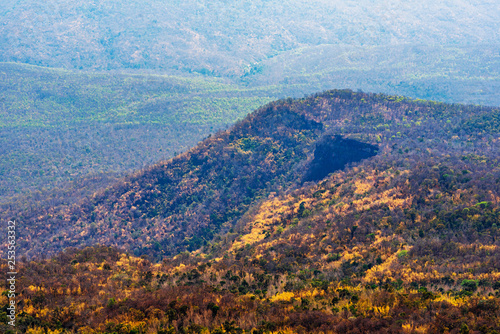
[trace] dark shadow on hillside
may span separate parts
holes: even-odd
[[[378,153],[378,146],[365,143],[350,139],[343,138],[338,135],[328,135],[321,139],[316,145],[313,159],[304,177],[303,181],[317,181],[322,179],[333,172],[344,168],[346,164],[359,161],[373,156]]]

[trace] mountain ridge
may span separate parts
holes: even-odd
[[[124,246],[137,255],[148,254],[160,260],[163,255],[173,255],[184,250],[194,251],[210,243],[219,234],[231,230],[248,209],[274,192],[284,192],[301,186],[293,180],[299,180],[312,171],[318,163],[313,154],[321,150],[320,140],[331,142],[331,134],[347,136],[344,143],[353,142],[371,143],[380,147],[378,155],[371,159],[385,165],[390,161],[397,162],[409,170],[417,165],[417,156],[442,162],[439,152],[445,152],[453,162],[481,150],[489,156],[494,156],[495,139],[477,141],[472,127],[461,126],[476,119],[475,128],[484,127],[483,137],[499,131],[494,122],[485,121],[484,117],[493,119],[499,112],[490,108],[447,104],[427,101],[414,101],[401,97],[338,90],[326,92],[297,100],[287,99],[268,104],[249,116],[229,130],[221,132],[206,139],[190,151],[167,162],[161,163],[132,176],[76,205],[28,213],[25,227],[27,236],[38,230],[44,237],[31,240],[27,248],[45,252],[79,244],[90,245],[94,242]],[[26,239],[20,242],[25,248],[28,244]],[[332,164],[328,157],[325,164]],[[366,144],[357,144],[366,149]],[[331,150],[334,146],[324,146]]]
[[[156,333],[415,333],[495,333],[499,331],[500,289],[500,149],[500,109],[412,100],[403,97],[339,90],[320,93],[301,99],[286,99],[266,105],[230,129],[209,137],[187,153],[140,171],[73,207],[55,207],[53,211],[8,212],[18,223],[19,252],[27,255],[19,261],[20,283],[27,288],[20,292],[19,327],[30,331],[62,331],[98,334],[151,332]],[[302,182],[328,144],[335,147],[340,135],[343,143],[351,141],[379,147],[377,154],[332,172],[317,182]],[[248,190],[240,185],[245,176],[241,162],[251,161],[248,171],[256,175],[278,177],[273,187],[264,187],[246,202],[236,200]],[[157,235],[153,222],[179,236],[164,244],[146,243]],[[181,218],[168,225],[159,220],[140,219],[145,214],[176,216],[168,206],[174,202]],[[210,233],[200,227],[198,216],[212,218],[217,228]],[[73,239],[95,245],[81,249],[70,247],[53,256]],[[121,232],[118,239],[99,239],[101,229]],[[289,175],[262,169],[280,162]],[[56,216],[62,212],[81,212],[74,217]],[[236,198],[220,196],[231,183],[228,193],[235,193]],[[26,236],[26,226],[40,234]],[[94,215],[94,227],[89,220],[83,229],[78,227]],[[161,180],[172,181],[168,192]],[[7,262],[0,259],[0,265],[7,273]],[[42,253],[51,257],[45,260],[34,256]],[[212,205],[213,211],[202,211],[206,205]],[[143,200],[144,208],[132,206]],[[98,246],[96,241],[117,247]],[[280,150],[267,149],[280,143]],[[144,195],[158,193],[157,199]],[[159,203],[166,206],[154,212]],[[136,251],[135,245],[147,246]],[[0,308],[0,318],[7,313]]]

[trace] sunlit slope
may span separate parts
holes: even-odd
[[[188,152],[140,171],[71,207],[55,207],[22,213],[27,237],[19,243],[34,255],[42,252],[53,252],[68,246],[103,244],[122,247],[138,255],[147,254],[155,259],[185,251],[203,250],[250,218],[253,208],[268,197],[286,193],[322,179],[337,171],[355,165],[360,176],[381,173],[399,175],[416,174],[424,165],[443,171],[443,180],[457,178],[466,184],[452,187],[450,191],[473,187],[471,173],[488,187],[489,192],[474,192],[478,201],[494,202],[497,183],[494,174],[498,150],[498,110],[493,108],[455,105],[343,90],[327,92],[296,100],[290,99],[273,102],[257,110],[231,128],[206,139]],[[416,196],[427,196],[427,191],[441,199],[442,185],[439,190],[423,190],[423,195],[414,187],[400,196],[390,189],[376,188],[356,210],[371,210],[368,205],[378,203],[383,207],[389,203],[397,203],[397,217],[412,205],[422,206],[421,202],[413,202]],[[259,241],[276,228],[256,218],[257,231],[250,226],[250,240]],[[333,210],[346,210],[354,204],[338,194],[327,201]],[[471,199],[461,204],[452,205],[447,202],[438,202],[446,212],[465,205],[475,205]],[[352,196],[361,203],[366,194],[362,192]],[[16,208],[6,212],[15,217]],[[350,182],[345,190],[354,191]],[[355,223],[350,218],[342,223]],[[367,191],[373,182],[366,182]]]
[[[298,142],[298,148],[314,148],[308,159],[295,169],[296,184],[262,197],[228,232],[223,230],[204,246],[156,262],[103,246],[67,250],[48,260],[20,261],[20,283],[27,287],[19,293],[19,328],[23,330],[69,330],[102,334],[115,332],[202,333],[277,333],[388,333],[495,332],[499,330],[500,284],[498,236],[500,220],[500,168],[499,163],[500,111],[496,109],[411,101],[402,98],[339,91],[325,93],[300,101],[282,101],[258,112],[215,139],[218,143],[233,135],[234,142],[221,148],[228,158],[214,156],[218,146],[209,139],[187,154],[138,174],[91,200],[98,228],[103,208],[123,209],[122,203],[140,200],[153,186],[152,172],[171,183],[174,175],[186,171],[177,189],[193,195],[215,178],[195,174],[198,167],[210,173],[211,165],[223,160],[226,169],[218,167],[228,186],[242,184],[235,176],[244,174],[229,167],[247,158],[258,177],[264,165],[258,165],[259,153],[266,147],[256,141],[264,124],[272,124],[284,133],[293,133],[290,123],[297,125],[297,113],[328,123],[335,133],[344,133],[350,140],[315,131],[320,139],[310,146]],[[367,137],[374,136],[372,144],[380,147],[378,154],[331,173],[318,182],[300,183],[300,176],[337,153],[335,146],[362,139],[364,134],[366,143],[355,145],[369,150]],[[184,230],[195,228],[192,219],[196,210],[219,199],[208,193],[209,201],[194,200],[181,225]],[[137,206],[121,217],[121,237],[143,208]],[[51,244],[59,244],[71,233],[62,232]],[[297,137],[313,139],[312,132],[300,131]],[[265,129],[270,139],[277,143],[277,133]],[[57,222],[44,216],[45,229]],[[254,137],[241,137],[250,126]],[[115,195],[120,188],[127,193],[118,200]],[[225,198],[224,203],[229,207],[236,198]],[[153,226],[135,230],[146,234]],[[324,149],[328,143],[334,150],[327,154]],[[243,194],[233,187],[230,192],[237,196]],[[149,197],[145,202],[146,206],[156,202]],[[273,164],[273,157],[268,155],[265,162]],[[225,187],[215,187],[223,196]],[[166,204],[164,193],[157,196]],[[267,111],[268,123],[262,122]],[[203,158],[200,152],[212,153]],[[158,241],[156,232],[150,238]],[[113,230],[114,216],[109,222]],[[8,268],[4,259],[0,266]]]

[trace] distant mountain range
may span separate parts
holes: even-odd
[[[36,196],[45,190],[64,187],[70,182],[79,182],[83,179],[101,179],[103,186],[106,180],[174,156],[190,148],[210,134],[222,128],[226,128],[263,104],[279,97],[278,88],[244,88],[220,82],[220,80],[161,75],[127,75],[69,71],[3,62],[0,66],[0,153],[0,202],[12,201],[13,197],[30,193]]]
[[[500,105],[497,92],[500,85],[499,25],[500,11],[495,1],[441,1],[437,2],[397,1],[381,4],[369,0],[336,2],[295,0],[290,2],[270,1],[122,1],[115,0],[102,2],[86,1],[75,3],[69,1],[51,0],[45,2],[8,0],[1,6],[0,15],[3,23],[0,27],[0,61],[78,70],[121,71],[225,78],[234,84],[266,86],[271,85],[289,85],[279,97],[299,97],[322,90],[350,88],[449,102]]]
[[[230,125],[264,103],[286,97],[299,97],[329,89],[349,89],[446,102],[500,106],[499,9],[495,2],[439,2],[423,4],[417,1],[395,1],[381,5],[368,0],[337,3],[329,1],[295,1],[288,3],[273,1],[210,1],[144,1],[77,2],[54,0],[43,2],[6,0],[0,8],[0,93],[0,172],[0,203],[13,202],[14,197],[41,190],[67,187],[68,181],[105,183],[120,175],[170,157],[191,147],[211,133]]]
[[[97,2],[87,0],[78,2],[51,0],[43,2],[7,0],[2,4],[0,34],[3,38],[0,47],[0,61],[12,61],[54,67],[107,70],[116,69],[149,69],[188,72],[228,76],[240,76],[252,70],[251,65],[279,55],[292,54],[303,48],[326,45],[365,47],[409,45],[441,45],[452,46],[486,44],[499,44],[499,9],[495,1],[446,2],[397,1],[377,3],[370,0],[334,2],[328,1],[225,1],[120,1],[116,0]]]

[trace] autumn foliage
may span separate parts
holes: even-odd
[[[263,107],[229,130],[212,136],[187,153],[141,171],[71,207],[56,207],[21,213],[27,225],[20,245],[34,254],[44,251],[55,253],[68,246],[95,245],[87,248],[69,248],[50,259],[26,258],[21,265],[23,271],[19,327],[28,332],[127,333],[307,333],[496,333],[500,331],[500,230],[500,182],[498,109],[446,104],[346,91],[330,91],[303,99],[278,101]],[[344,159],[341,165],[320,177],[313,177],[327,163]],[[346,152],[360,158],[345,159]],[[355,154],[356,147],[367,155]]]

